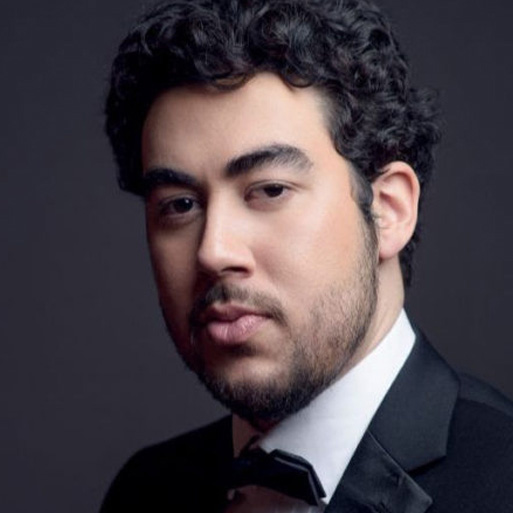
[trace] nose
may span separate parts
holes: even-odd
[[[215,277],[233,276],[242,277],[249,277],[254,271],[255,263],[250,241],[252,234],[250,224],[246,218],[228,205],[219,205],[212,205],[207,209],[204,227],[197,253],[197,261],[200,272]]]

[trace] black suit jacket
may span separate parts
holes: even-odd
[[[470,378],[458,376],[420,335],[410,356],[378,410],[354,455],[328,507],[326,513],[493,513],[513,513],[513,405],[496,391]],[[231,418],[225,418],[211,425],[141,451],[131,458],[115,479],[102,506],[101,513],[127,513],[214,512],[223,510],[225,499],[223,477],[232,455]]]

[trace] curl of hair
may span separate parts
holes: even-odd
[[[407,62],[399,47],[388,21],[370,0],[176,0],[156,7],[138,23],[122,43],[113,64],[110,86],[106,104],[106,130],[111,142],[119,169],[118,180],[122,189],[138,194],[142,194],[140,149],[142,126],[151,104],[162,91],[182,85],[202,84],[229,89],[238,87],[258,72],[273,72],[295,87],[314,86],[324,93],[331,135],[337,151],[352,163],[356,171],[363,176],[366,190],[358,192],[360,206],[367,220],[371,218],[372,192],[369,185],[389,161],[402,160],[411,165],[416,172],[423,192],[431,176],[433,165],[433,148],[439,139],[437,100],[433,92],[412,88],[409,78]],[[418,228],[412,239],[400,254],[404,281],[410,283],[412,254],[418,239]]]

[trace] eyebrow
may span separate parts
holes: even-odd
[[[190,174],[182,171],[166,167],[156,167],[151,169],[142,176],[142,188],[143,196],[147,197],[153,190],[160,186],[171,185],[191,187],[197,187],[199,184],[198,180]]]
[[[275,166],[284,165],[297,168],[298,170],[305,171],[311,168],[314,165],[307,155],[297,147],[285,144],[273,144],[259,148],[230,160],[226,166],[225,173],[228,177],[234,177],[254,171],[265,166]]]
[[[239,156],[232,159],[226,164],[224,172],[227,177],[232,178],[255,171],[265,166],[276,166],[283,165],[292,167],[302,171],[307,171],[314,165],[309,157],[301,150],[294,146],[286,144],[272,144],[270,145],[261,147]],[[142,176],[142,184],[143,196],[147,197],[154,189],[160,186],[170,185],[190,187],[199,187],[199,181],[192,175],[184,171],[162,166],[152,168]]]

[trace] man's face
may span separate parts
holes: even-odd
[[[151,107],[143,131],[143,168],[149,188],[146,205],[148,240],[163,313],[171,335],[183,359],[222,403],[254,423],[275,421],[305,406],[312,398],[343,372],[368,329],[375,308],[377,252],[374,234],[364,221],[355,200],[349,164],[335,150],[326,125],[320,94],[312,88],[290,88],[274,75],[260,74],[235,91],[223,92],[198,87],[175,89],[161,95]]]

